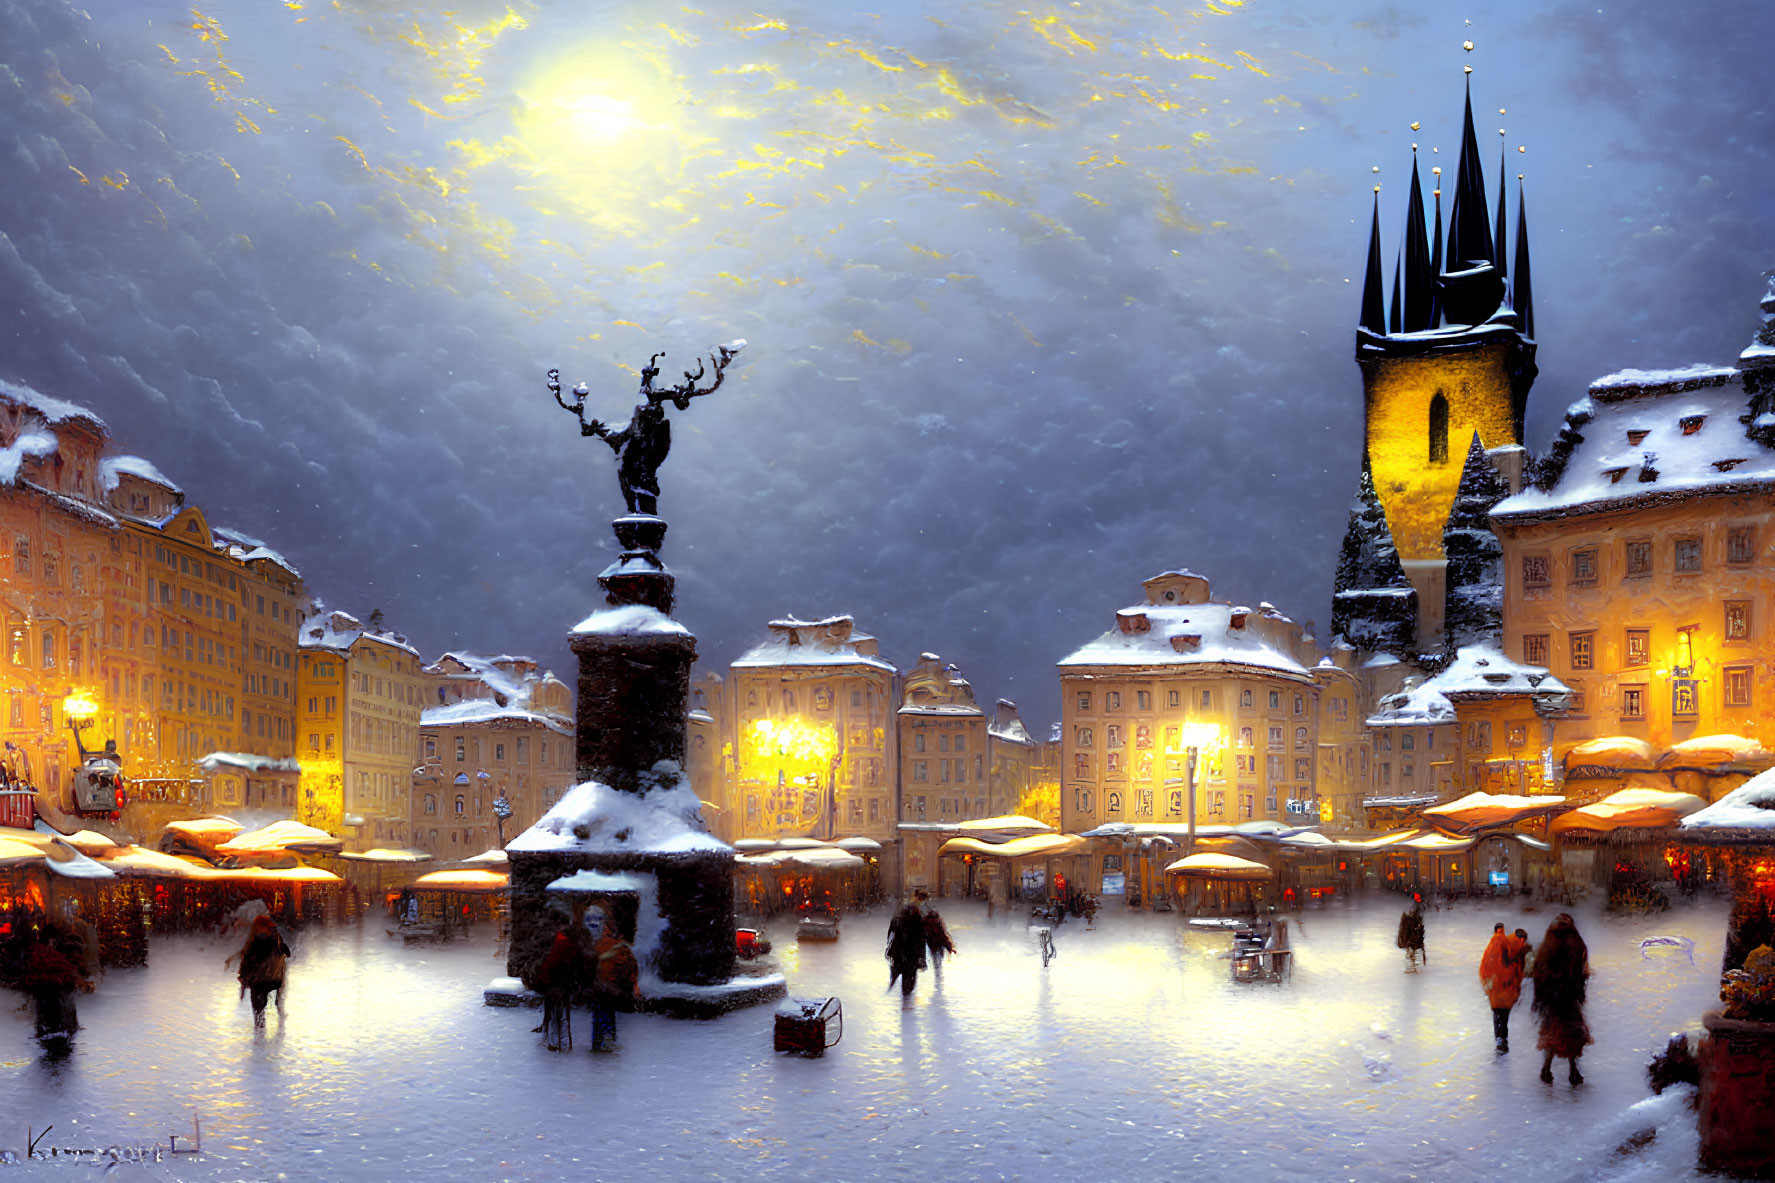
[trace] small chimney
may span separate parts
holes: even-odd
[[[1150,619],[1145,612],[1137,609],[1124,609],[1117,612],[1117,624],[1122,634],[1145,633],[1150,631]]]
[[[1243,605],[1232,609],[1229,619],[1229,627],[1234,630],[1243,630],[1246,626],[1246,621],[1251,610]]]
[[[1202,638],[1200,634],[1179,634],[1171,637],[1170,642],[1173,649],[1179,653],[1191,653],[1199,651]]]

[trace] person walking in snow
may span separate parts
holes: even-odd
[[[945,954],[957,951],[944,921],[937,911],[927,908],[924,913],[922,922],[925,943],[934,971],[940,975]]]
[[[252,920],[247,940],[239,952],[227,960],[240,962],[237,977],[243,996],[250,991],[255,1028],[263,1028],[265,1024],[264,1010],[270,995],[276,992],[278,1013],[283,1014],[287,959],[291,952],[275,923],[267,915],[259,915]]]
[[[616,1051],[616,1011],[619,1006],[630,1009],[633,1005],[638,985],[638,963],[630,944],[622,938],[607,916],[602,932],[593,948],[594,970],[592,987],[592,1052]]]
[[[1402,914],[1397,932],[1396,945],[1407,952],[1408,966],[1407,972],[1418,972],[1420,957],[1427,966],[1427,954],[1425,950],[1425,928],[1421,896],[1414,894],[1413,906]]]
[[[550,1051],[572,1050],[571,1013],[572,1001],[582,983],[586,957],[584,949],[574,930],[578,927],[570,914],[556,913],[556,933],[548,949],[539,961],[529,984],[543,997],[543,1021],[537,1029],[545,1034],[545,1044]]]
[[[1586,1046],[1593,1042],[1583,1013],[1589,973],[1587,948],[1570,914],[1560,913],[1552,923],[1535,953],[1533,975],[1535,989],[1532,1010],[1541,1018],[1537,1047],[1545,1053],[1540,1079],[1550,1084],[1553,1080],[1552,1063],[1557,1056],[1569,1059],[1568,1081],[1573,1085],[1584,1083],[1577,1064]]]
[[[898,911],[890,923],[885,955],[891,966],[889,986],[890,991],[896,980],[900,983],[903,1001],[909,999],[914,990],[918,971],[925,966],[926,948],[923,915],[916,902],[909,902]]]
[[[1500,1055],[1508,1052],[1508,1022],[1511,1011],[1519,999],[1523,977],[1523,962],[1527,942],[1507,933],[1502,923],[1497,923],[1482,957],[1479,968],[1479,977],[1492,1011],[1495,1048]]]

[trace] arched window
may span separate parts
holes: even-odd
[[[433,794],[425,794],[424,799],[424,813],[427,815],[435,815],[437,806],[436,796]]]
[[[455,815],[462,816],[465,812],[465,796],[459,793],[455,798]]]
[[[1449,457],[1448,440],[1449,421],[1447,400],[1441,391],[1436,391],[1430,403],[1428,420],[1429,462],[1434,464],[1447,463]]]

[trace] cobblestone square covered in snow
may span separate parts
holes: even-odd
[[[1694,1029],[1715,1000],[1725,906],[1708,901],[1637,919],[1576,912],[1591,953],[1590,1022],[1596,1037],[1582,1087],[1540,1084],[1527,991],[1513,1018],[1514,1053],[1497,1057],[1475,967],[1494,919],[1541,934],[1554,912],[1477,902],[1428,913],[1428,968],[1410,975],[1394,942],[1400,897],[1374,896],[1307,912],[1297,922],[1293,979],[1280,985],[1236,985],[1229,979],[1226,934],[1188,930],[1179,917],[1107,910],[1092,930],[1073,920],[1056,931],[1058,957],[1044,970],[1021,914],[990,923],[979,906],[939,900],[960,949],[939,978],[923,975],[910,1009],[886,992],[885,911],[847,917],[838,943],[798,946],[786,924],[771,931],[795,995],[837,994],[844,1004],[844,1038],[821,1060],[774,1055],[768,1006],[703,1023],[624,1015],[617,1055],[586,1053],[586,1015],[577,1014],[579,1051],[550,1054],[531,1030],[538,1012],[483,1007],[481,988],[502,969],[489,934],[437,948],[402,947],[375,924],[298,933],[287,1013],[258,1034],[223,962],[230,945],[197,937],[161,940],[146,971],[113,971],[80,1006],[84,1025],[68,1060],[44,1060],[22,1012],[0,1026],[0,1089],[10,1100],[0,1146],[22,1157],[27,1130],[55,1126],[37,1147],[162,1146],[202,1118],[203,1153],[114,1169],[113,1176],[165,1179],[1108,1179],[1670,1179],[1693,1175],[1694,1118],[1672,1094],[1649,1105],[1643,1065],[1673,1030]],[[7,1177],[73,1177],[67,1161],[0,1167]],[[1639,948],[1655,934],[1693,938],[1694,964],[1679,947]],[[1618,1153],[1633,1134],[1657,1126],[1650,1145]]]

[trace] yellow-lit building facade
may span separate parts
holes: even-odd
[[[1370,740],[1365,707],[1368,697],[1357,671],[1353,669],[1354,653],[1343,648],[1312,667],[1310,672],[1319,688],[1319,716],[1315,740],[1318,762],[1315,782],[1319,823],[1340,833],[1364,829],[1363,798],[1367,789]]]
[[[1317,778],[1321,688],[1305,662],[1309,651],[1298,625],[1266,605],[1256,610],[1210,600],[1209,580],[1187,571],[1170,571],[1144,581],[1145,602],[1116,613],[1116,627],[1059,662],[1062,692],[1061,817],[1064,832],[1076,833],[1114,822],[1182,824],[1188,817],[1191,776],[1189,751],[1195,749],[1194,795],[1197,824],[1234,824],[1263,818],[1306,825],[1318,820]]]
[[[881,657],[876,639],[858,631],[849,616],[812,621],[789,619],[769,622],[770,637],[731,664],[725,687],[726,711],[732,730],[724,742],[733,746],[732,785],[725,808],[734,815],[727,829],[737,838],[869,836],[887,847],[896,840],[894,713],[898,703],[895,667]]]
[[[424,669],[430,688],[420,722],[418,764],[411,774],[412,845],[442,859],[463,859],[500,845],[536,822],[574,783],[575,766],[572,694],[568,687],[528,658],[448,653]],[[497,810],[501,797],[510,811],[502,827]]]
[[[1499,503],[1491,519],[1505,551],[1504,649],[1517,660],[1547,667],[1572,690],[1570,708],[1555,726],[1554,759],[1587,739],[1619,735],[1639,738],[1659,751],[1691,737],[1730,733],[1775,745],[1775,657],[1770,606],[1775,588],[1775,452],[1768,427],[1755,426],[1770,395],[1748,392],[1746,376],[1730,366],[1661,373],[1631,372],[1597,382],[1570,413],[1546,481]]]
[[[935,653],[925,653],[903,679],[901,704],[897,712],[900,758],[898,771],[903,822],[952,822],[993,815],[989,812],[990,768],[987,721],[968,682],[953,665],[945,665]]]
[[[305,621],[299,637],[296,695],[302,707],[295,723],[303,739],[304,782],[301,789],[305,810],[318,819],[339,815],[338,833],[353,850],[409,846],[412,840],[409,816],[413,771],[419,751],[419,724],[430,684],[418,653],[397,634],[370,631],[349,614],[337,611]],[[334,772],[327,751],[337,752],[338,768]]]
[[[0,390],[0,446],[18,452],[18,464],[0,497],[0,584],[7,610],[5,735],[24,755],[46,812],[72,807],[63,787],[77,756],[61,703],[75,693],[93,709],[83,741],[90,750],[115,742],[129,783],[130,821],[157,822],[167,810],[266,807],[288,814],[294,803],[291,654],[304,595],[298,574],[276,554],[216,529],[149,460],[107,452],[108,432],[96,417],[73,405],[10,386]],[[280,608],[274,628],[255,627],[252,608],[261,594]],[[256,630],[267,657],[258,660],[251,639]]]
[[[1016,703],[1007,699],[998,699],[987,732],[989,747],[989,781],[986,811],[989,817],[1020,813],[1019,806],[1039,794],[1043,769],[1040,745],[1025,726]],[[1055,799],[1057,805],[1057,781]]]

